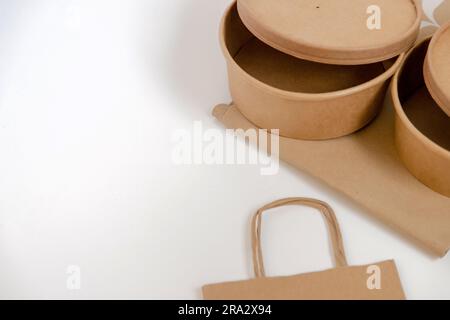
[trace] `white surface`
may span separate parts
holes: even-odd
[[[172,144],[170,139],[173,131],[180,128],[191,129],[194,120],[201,120],[205,127],[222,128],[209,113],[216,103],[229,102],[225,66],[218,43],[218,23],[229,0],[127,0],[73,0],[0,0],[0,298],[179,298],[198,299],[202,284],[252,277],[248,228],[250,217],[258,207],[278,198],[289,196],[308,196],[328,201],[335,209],[342,228],[349,262],[353,264],[366,264],[395,257],[407,296],[411,299],[450,298],[450,258],[435,259],[366,216],[361,208],[314,180],[283,165],[278,176],[261,176],[257,166],[174,166],[171,161]],[[265,218],[264,246],[268,272],[272,275],[290,274],[323,269],[332,266],[322,219],[311,210],[286,208]],[[66,289],[66,267],[77,264],[81,269],[81,290]],[[438,1],[424,2],[435,5]]]

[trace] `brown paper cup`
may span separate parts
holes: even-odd
[[[228,67],[230,89],[234,102],[244,116],[259,127],[269,129],[279,129],[282,136],[299,139],[320,140],[340,137],[355,132],[373,120],[380,110],[388,85],[388,81],[399,67],[404,56],[403,54],[388,63],[378,63],[350,66],[324,64],[298,59],[276,50],[257,39],[245,26],[238,15],[235,2],[226,13],[221,25],[221,43]],[[384,65],[389,65],[386,71]]]
[[[424,83],[423,69],[424,61],[430,41],[429,37],[418,44],[408,55],[404,64],[395,75],[393,82],[392,95],[396,111],[395,126],[395,136],[397,148],[401,159],[412,174],[423,183],[432,189],[450,198],[450,119],[432,98]]]

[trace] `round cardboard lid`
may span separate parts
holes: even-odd
[[[450,22],[443,26],[436,32],[431,41],[428,50],[424,65],[424,78],[428,89],[433,98],[448,116],[450,116]]]
[[[417,0],[275,0],[237,0],[239,14],[243,22],[250,31],[263,42],[285,53],[299,58],[322,63],[346,65],[367,64],[386,60],[396,56],[408,50],[415,43],[419,31],[422,14],[421,6]]]

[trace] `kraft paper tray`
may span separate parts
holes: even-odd
[[[298,140],[280,137],[280,158],[289,164],[319,179],[354,200],[380,221],[412,240],[419,246],[440,257],[445,256],[450,247],[450,199],[433,191],[418,181],[405,167],[398,156],[394,142],[394,112],[389,94],[380,116],[370,125],[354,134],[333,140],[317,141]],[[213,112],[214,116],[228,128],[237,129],[257,128],[243,116],[235,106],[231,105],[217,105]]]

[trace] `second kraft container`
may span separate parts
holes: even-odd
[[[221,27],[221,45],[227,61],[230,91],[234,102],[244,116],[260,128],[279,129],[282,136],[299,139],[317,140],[341,137],[361,129],[377,115],[384,99],[389,81],[399,67],[404,57],[404,52],[413,46],[419,31],[421,16],[420,6],[416,0],[368,0],[352,1],[330,0],[239,0],[231,5],[224,16]]]
[[[396,112],[395,129],[396,144],[400,158],[411,173],[420,181],[438,193],[450,197],[450,118],[448,114],[450,105],[448,104],[450,77],[450,23],[439,30],[432,39],[428,38],[420,42],[408,54],[404,63],[395,75],[392,84],[392,96]]]

